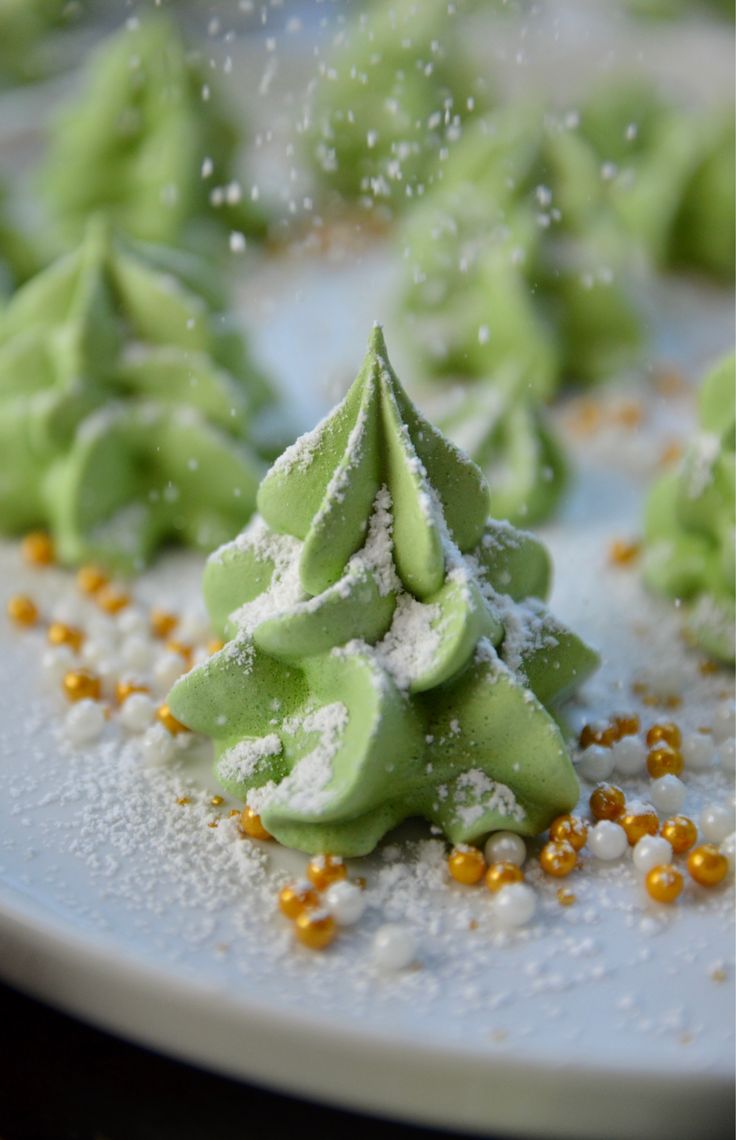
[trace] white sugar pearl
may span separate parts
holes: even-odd
[[[635,866],[644,875],[654,867],[671,863],[673,854],[672,846],[663,836],[656,836],[646,835],[637,842],[633,849],[632,855]]]
[[[527,849],[523,838],[513,832],[503,831],[492,834],[486,842],[484,850],[485,858],[488,864],[507,862],[520,866],[524,865],[527,855]]]
[[[365,911],[366,905],[364,891],[354,883],[344,880],[335,883],[325,892],[324,900],[327,908],[339,925],[351,925],[359,921]]]
[[[727,772],[732,773],[736,770],[736,740],[732,739],[724,739],[719,746],[718,752],[722,769]]]
[[[175,752],[175,743],[173,738],[161,724],[155,724],[146,730],[141,740],[141,750],[144,763],[151,766],[163,765],[169,761]]]
[[[158,687],[164,691],[168,691],[184,672],[186,666],[183,658],[179,653],[168,652],[161,655],[156,661],[153,668],[153,676]]]
[[[685,801],[687,792],[686,786],[676,775],[668,774],[650,782],[650,796],[653,806],[660,812],[667,814],[676,814],[682,807]]]
[[[723,804],[708,804],[700,815],[699,828],[702,837],[708,842],[720,844],[733,832],[736,824],[733,807]]]
[[[592,853],[596,858],[607,861],[615,860],[621,857],[628,848],[628,841],[626,833],[620,825],[610,820],[601,820],[588,833],[588,845]]]
[[[53,620],[74,627],[83,626],[84,622],[85,612],[83,603],[79,600],[74,598],[65,597],[56,602],[52,610],[52,616]]]
[[[405,968],[414,960],[416,949],[416,942],[412,931],[405,927],[397,924],[386,924],[379,928],[373,939],[373,959],[378,968],[386,972],[395,972]]]
[[[113,640],[109,637],[89,637],[84,643],[82,647],[81,654],[84,660],[91,665],[96,666],[102,661],[109,659],[115,653],[115,646]]]
[[[498,923],[505,928],[514,928],[522,926],[529,922],[535,913],[537,902],[535,892],[527,883],[509,883],[495,896],[493,908]]]
[[[102,705],[92,699],[84,699],[75,703],[69,710],[65,719],[65,732],[71,742],[77,744],[88,743],[98,738],[101,734],[105,725],[105,712]]]
[[[686,768],[695,771],[702,771],[712,767],[715,761],[715,747],[710,735],[695,732],[683,738],[680,749]]]
[[[729,701],[720,701],[717,707],[712,722],[713,735],[716,741],[720,742],[729,738],[733,738],[736,730],[736,709],[733,702]]]
[[[610,750],[612,755],[613,763],[616,772],[623,775],[634,776],[643,773],[647,756],[647,749],[645,744],[637,735],[627,735],[614,743]]]
[[[728,859],[731,874],[736,866],[736,832],[732,832],[720,845],[719,851]]]
[[[150,665],[154,651],[154,645],[150,639],[139,634],[133,634],[125,639],[120,652],[120,657],[124,666],[134,670],[146,670]]]
[[[133,607],[127,607],[116,616],[115,623],[118,631],[126,637],[131,635],[144,636],[150,632],[150,624],[148,619],[142,611]]]
[[[606,781],[613,771],[614,761],[610,748],[605,748],[599,745],[590,745],[581,755],[576,765],[576,769],[584,779],[594,782]]]
[[[124,702],[120,710],[119,719],[122,725],[131,732],[142,732],[152,724],[156,709],[156,703],[145,693],[132,693]]]
[[[70,646],[66,645],[61,645],[54,648],[47,649],[42,656],[42,667],[44,675],[51,685],[55,686],[60,685],[65,674],[75,667],[76,657]]]
[[[206,615],[198,613],[184,613],[177,628],[177,637],[183,642],[188,644],[201,642],[207,640],[211,635],[210,623]]]

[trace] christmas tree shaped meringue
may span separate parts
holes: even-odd
[[[489,105],[487,83],[481,74],[473,75],[473,64],[462,38],[461,23],[465,0],[449,8],[443,0],[382,0],[354,18],[336,37],[334,50],[315,85],[305,137],[307,154],[320,187],[336,196],[338,202],[358,203],[370,208],[384,204],[394,211],[410,204],[433,181],[448,143],[457,135],[462,123]]]
[[[48,158],[42,172],[41,188],[64,240],[77,241],[91,212],[104,210],[122,231],[140,239],[165,244],[188,244],[204,254],[216,249],[218,232],[263,236],[266,227],[264,211],[236,179],[235,162],[242,127],[237,129],[218,93],[217,86],[200,53],[187,49],[172,19],[150,13],[127,24],[98,48],[89,65],[84,88],[79,97],[63,108],[54,129]]]
[[[705,652],[731,665],[734,660],[736,574],[734,562],[735,535],[736,435],[736,359],[732,354],[712,370],[702,385],[699,402],[700,428],[677,471],[664,475],[652,488],[646,507],[644,579],[655,592],[685,602],[688,627]]]
[[[545,548],[529,535],[487,518],[487,490],[480,470],[416,411],[391,368],[380,329],[375,328],[363,367],[341,404],[316,428],[283,453],[259,486],[257,515],[242,535],[209,557],[203,589],[212,619],[229,641],[221,651],[180,680],[168,697],[173,715],[215,741],[217,777],[229,791],[245,800],[280,842],[310,852],[367,853],[398,821],[420,815],[439,826],[453,842],[472,841],[499,827],[534,835],[577,801],[577,783],[563,737],[551,710],[595,669],[597,656],[548,612],[543,603],[550,574]]]
[[[209,551],[237,532],[252,513],[262,464],[247,441],[252,412],[268,395],[267,385],[247,358],[242,340],[223,316],[209,306],[216,298],[200,263],[192,255],[150,246],[133,246],[113,237],[103,219],[92,220],[82,244],[20,288],[0,317],[0,530],[13,534],[35,526],[49,527],[61,561],[72,564],[90,558],[125,571],[139,569],[165,540],[183,541]]]

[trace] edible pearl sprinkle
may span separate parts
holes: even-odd
[[[172,652],[166,652],[157,659],[153,668],[153,677],[158,687],[163,691],[168,691],[180,677],[186,668],[186,663],[180,654]]]
[[[707,806],[701,814],[699,822],[699,829],[703,838],[711,843],[720,844],[733,832],[736,825],[735,813],[733,807],[723,804],[713,804]]]
[[[527,884],[520,882],[507,885],[495,896],[494,914],[498,922],[502,927],[511,929],[526,925],[535,914],[537,902],[535,891]]]
[[[73,669],[75,660],[74,652],[69,645],[61,645],[57,647],[47,649],[42,656],[41,665],[43,672],[49,683],[55,688],[60,685],[65,675]]]
[[[407,927],[396,924],[385,924],[378,929],[373,937],[372,951],[374,963],[383,972],[396,972],[405,968],[411,964],[416,954],[416,943],[413,933]]]
[[[486,842],[484,849],[485,860],[490,866],[494,863],[511,863],[522,867],[527,857],[526,844],[522,837],[514,833],[502,830],[491,835]]]
[[[716,757],[714,744],[710,736],[703,733],[693,733],[688,735],[683,739],[680,750],[684,760],[686,768],[693,771],[704,771],[713,766]]]
[[[652,836],[648,835],[639,840],[633,849],[632,856],[634,864],[639,871],[646,874],[654,867],[671,863],[673,855],[672,846],[663,836]]]
[[[620,858],[624,853],[629,845],[626,833],[620,825],[611,820],[603,819],[588,831],[588,845],[591,852],[596,858],[606,861],[612,861]]]
[[[593,744],[582,753],[576,766],[577,770],[583,778],[592,782],[605,781],[614,771],[614,758],[611,749]]]
[[[147,694],[140,692],[133,692],[126,698],[119,711],[118,718],[120,722],[128,731],[136,733],[143,732],[152,724],[156,711],[156,704]]]
[[[97,739],[101,734],[105,725],[105,712],[103,706],[96,701],[89,699],[81,699],[68,712],[65,719],[65,730],[70,742],[78,744],[87,743]]]
[[[733,701],[723,701],[717,707],[713,718],[712,727],[714,739],[719,743],[729,738],[733,738],[736,730],[736,706]]]
[[[736,832],[733,832],[720,844],[719,851],[727,860],[729,864],[729,869],[732,874],[736,865]]]
[[[354,883],[345,880],[334,883],[330,886],[324,896],[324,904],[339,925],[352,925],[358,922],[363,915],[366,908],[366,902],[364,892]]]
[[[627,735],[614,743],[610,751],[616,773],[620,775],[632,776],[642,774],[647,758],[647,750],[643,741],[637,736]]]
[[[666,775],[650,782],[650,797],[655,808],[665,814],[675,814],[679,812],[685,802],[687,791],[685,784],[676,775]]]
[[[146,730],[141,740],[141,749],[144,762],[153,766],[164,765],[171,759],[175,750],[174,738],[159,722]]]
[[[719,748],[719,754],[721,766],[725,772],[734,773],[736,770],[736,740],[732,739],[721,741]]]

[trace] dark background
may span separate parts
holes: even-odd
[[[278,1140],[285,1135],[297,1140],[355,1140],[380,1136],[381,1140],[443,1140],[452,1134],[410,1127],[322,1107],[217,1076],[114,1038],[0,984],[0,1140],[230,1140],[243,1135],[258,1140]]]

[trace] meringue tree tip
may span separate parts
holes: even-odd
[[[376,320],[373,324],[369,337],[368,350],[370,354],[378,354],[385,358],[387,353],[382,323]]]

